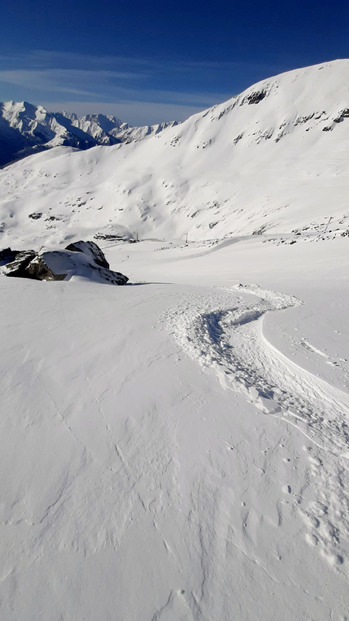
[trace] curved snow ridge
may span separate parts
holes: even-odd
[[[306,370],[288,358],[271,343],[268,341],[263,332],[263,320],[260,325],[260,332],[261,340],[275,364],[283,365],[288,371],[288,377],[291,382],[291,386],[297,389],[312,406],[312,420],[308,421],[312,427],[318,426],[324,435],[330,436],[326,432],[327,428],[331,434],[330,439],[340,449],[345,449],[341,456],[349,459],[349,395]],[[295,417],[297,413],[291,410],[291,412]]]
[[[321,447],[345,458],[349,459],[349,395],[326,382],[300,366],[286,356],[267,340],[263,332],[263,316],[259,321],[247,331],[239,331],[239,338],[234,338],[234,348],[240,352],[240,356],[247,362],[253,361],[255,370],[259,369],[263,376],[268,378],[268,383],[272,388],[268,395],[270,403],[262,397],[266,396],[259,392],[256,405],[268,412],[275,412],[272,401],[276,401],[280,407],[281,413],[285,416],[291,416],[298,421],[307,425],[307,431],[315,442]],[[280,310],[296,306],[301,303],[298,299],[261,289],[257,286],[245,287],[238,285],[239,289],[270,300],[274,306],[274,310]]]
[[[202,298],[199,302],[195,299],[177,309],[170,317],[170,331],[183,350],[203,367],[214,369],[222,385],[244,394],[264,413],[279,415],[291,420],[307,437],[311,437],[317,445],[349,459],[349,428],[346,421],[349,411],[349,395],[334,388],[290,360],[266,339],[263,333],[263,317],[268,312],[298,307],[302,302],[293,296],[263,289],[256,285],[245,286],[240,284],[230,289],[222,289],[227,293],[239,292],[257,296],[257,303],[247,305],[243,298],[236,298],[236,306],[229,305],[229,298],[219,300],[218,292],[208,298]],[[218,302],[221,307],[217,309]]]
[[[253,372],[251,363],[244,364],[237,352],[235,335],[239,336],[238,330],[243,326],[247,326],[258,320],[268,311],[279,310],[292,307],[301,303],[297,298],[261,289],[257,284],[247,287],[240,284],[231,289],[221,288],[214,290],[213,296],[193,296],[167,317],[168,328],[182,349],[193,359],[197,360],[201,366],[214,368],[218,373],[220,381],[226,386],[225,375],[230,376],[230,382],[235,388],[251,394],[250,390],[259,384],[261,396],[270,396],[268,387],[262,387],[263,380]],[[260,299],[257,304],[247,305],[241,296],[235,296],[235,306],[231,306],[231,294],[238,291],[258,295]]]
[[[348,488],[349,428],[347,423],[349,414],[349,395],[338,390],[294,363],[268,341],[263,333],[263,319],[267,312],[292,308],[301,304],[297,298],[251,286],[238,285],[232,289],[214,293],[198,299],[192,296],[168,317],[170,330],[182,349],[202,366],[214,369],[223,387],[242,393],[262,412],[279,418],[302,434],[308,440],[303,449],[307,452],[308,464],[303,475],[304,483],[295,499],[306,528],[306,540],[309,545],[316,546],[319,552],[332,567],[349,578],[349,499]],[[232,307],[231,298],[233,293],[254,294],[258,298],[254,304],[247,304],[243,296],[236,297]],[[311,484],[312,503],[304,497],[304,491]]]

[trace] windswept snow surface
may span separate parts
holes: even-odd
[[[128,274],[131,284],[118,288],[79,281],[46,283],[0,277],[1,333],[1,549],[0,616],[7,621],[70,620],[137,621],[214,621],[286,619],[346,619],[349,608],[349,466],[348,237],[296,244],[267,243],[261,235],[218,244],[179,244],[150,241],[137,244],[122,243],[103,249],[112,268]]]

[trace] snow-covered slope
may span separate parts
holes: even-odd
[[[110,267],[130,276],[125,287],[109,287],[85,280],[80,270],[71,281],[41,282],[0,276],[0,473],[2,484],[0,508],[0,618],[9,621],[82,621],[196,621],[347,620],[349,605],[349,381],[348,124],[349,61],[339,61],[293,72],[263,82],[234,99],[139,143],[94,148],[80,153],[64,146],[30,157],[0,172],[2,232],[0,246],[40,249],[46,258],[46,248],[100,233],[167,237],[167,241],[145,240],[133,244],[100,240]]]
[[[176,122],[144,127],[130,127],[127,123],[123,123],[117,117],[98,114],[79,117],[75,114],[49,112],[41,106],[35,106],[27,102],[18,102],[8,101],[0,104],[0,166],[7,164],[13,160],[20,159],[33,153],[52,148],[60,145],[71,146],[78,149],[86,149],[96,145],[112,145],[125,141],[141,140],[154,133],[158,133],[168,126],[176,125]]]
[[[192,117],[177,127],[168,128],[144,141],[110,147],[97,147],[84,152],[77,152],[64,148],[40,154],[15,164],[0,173],[1,200],[0,220],[7,243],[13,238],[19,239],[26,232],[30,238],[59,241],[63,230],[77,231],[80,236],[121,225],[142,236],[157,236],[165,238],[185,237],[188,233],[190,239],[214,238],[240,234],[284,232],[309,226],[309,230],[323,230],[330,216],[332,228],[347,228],[349,173],[348,143],[349,139],[349,60],[340,60],[290,72],[258,83],[233,99]],[[31,221],[28,216],[34,212],[42,212],[43,218]]]
[[[46,283],[0,277],[0,467],[2,486],[0,510],[1,547],[0,618],[9,621],[81,621],[197,621],[344,620],[349,609],[349,466],[348,239],[340,238],[317,244],[277,245],[264,243],[261,235],[234,243],[202,248],[150,242],[123,244],[105,251],[112,267],[130,275],[131,286],[109,287],[79,281]]]

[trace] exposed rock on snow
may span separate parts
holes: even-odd
[[[256,104],[260,102],[264,99],[267,94],[266,91],[263,90],[258,92],[253,92],[249,95],[246,98],[249,105],[254,104]],[[242,103],[246,103],[244,99]]]
[[[31,261],[35,258],[36,254],[32,249],[27,251],[22,251],[17,253],[16,251],[11,251],[16,254],[14,260],[8,262],[4,270],[5,275],[9,276],[25,278],[33,278],[27,270],[27,269]]]
[[[91,241],[78,241],[67,245],[66,250],[73,252],[79,252],[83,253],[88,256],[99,266],[103,268],[109,269],[109,264],[106,259],[104,254],[97,244]]]
[[[128,278],[122,274],[109,269],[109,264],[106,260],[103,252],[94,242],[88,241],[79,241],[69,245],[65,250],[55,251],[46,251],[37,253],[32,250],[19,252],[13,261],[8,263],[4,269],[5,276],[27,278],[38,280],[68,280],[74,277],[79,277],[90,280],[118,285],[123,285],[127,283]]]
[[[13,250],[10,248],[6,248],[2,250],[0,250],[0,264],[5,264],[14,261],[19,252],[20,251]]]

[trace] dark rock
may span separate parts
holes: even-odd
[[[5,266],[4,271],[7,276],[11,277],[32,278],[36,278],[28,273],[26,269],[31,261],[35,258],[36,254],[32,249],[28,251],[22,251],[17,254],[14,261],[10,262]]]
[[[98,245],[91,241],[80,241],[69,244],[65,249],[74,252],[81,252],[86,254],[92,258],[95,263],[99,266],[104,268],[109,269],[109,265],[102,250],[100,249]]]
[[[40,219],[42,216],[43,215],[42,212],[34,212],[30,214],[29,215],[28,217],[34,220]]]
[[[41,256],[36,255],[34,259],[30,262],[26,268],[26,271],[29,277],[38,280],[63,280],[68,274],[54,274],[46,264]]]
[[[244,133],[240,134],[233,140],[234,145],[235,145],[243,138],[243,134]]]
[[[267,92],[263,90],[258,92],[254,92],[247,96],[244,101],[247,101],[249,105],[253,104],[257,104],[265,98],[267,93],[265,93]]]
[[[14,260],[6,265],[4,269],[5,275],[13,277],[20,277],[38,280],[60,280],[69,279],[74,276],[80,277],[97,282],[118,285],[123,285],[128,282],[128,278],[121,273],[110,270],[107,262],[101,249],[93,242],[78,241],[69,245],[65,250],[59,251],[49,251],[40,253],[30,250],[31,251],[18,252]]]
[[[14,260],[19,253],[21,251],[13,250],[9,247],[0,251],[0,263],[5,264],[14,261]]]
[[[337,123],[338,123],[342,122],[345,118],[349,118],[349,108],[346,108],[339,113],[338,117],[334,118],[334,122]]]
[[[129,279],[124,275],[122,273],[103,268],[96,268],[96,272],[100,279],[111,284],[118,285],[125,285]]]

